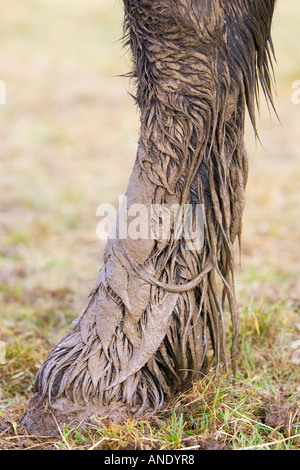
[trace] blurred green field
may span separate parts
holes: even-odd
[[[24,410],[38,366],[85,304],[101,264],[104,242],[96,238],[96,209],[100,203],[118,204],[119,195],[124,194],[135,158],[139,130],[138,113],[129,94],[130,82],[122,76],[131,69],[130,55],[122,47],[122,1],[102,0],[26,0],[2,0],[0,23],[0,79],[6,83],[6,105],[0,105],[0,339],[6,346],[5,364],[0,350],[0,418],[16,422]],[[299,439],[290,437],[300,433],[299,415],[291,405],[299,404],[300,384],[299,366],[293,362],[293,344],[300,339],[300,281],[299,277],[300,255],[300,166],[300,105],[292,102],[293,82],[300,79],[300,0],[280,0],[277,7],[273,27],[273,36],[278,64],[275,65],[276,89],[275,103],[280,120],[262,103],[258,126],[261,143],[256,142],[249,123],[246,137],[250,168],[243,233],[241,267],[237,262],[237,294],[241,310],[241,354],[237,385],[212,395],[213,384],[203,386],[210,400],[207,410],[196,415],[183,413],[181,401],[165,419],[167,432],[163,435],[159,422],[149,431],[150,423],[100,431],[107,448],[121,448],[131,442],[143,448],[151,437],[155,448],[183,448],[207,437],[222,441],[230,448],[299,448]],[[291,404],[290,425],[275,427],[263,423],[255,411],[264,406],[265,397],[275,400],[285,399]],[[96,437],[86,443],[83,436],[69,435],[59,443],[51,443],[54,448],[94,446]],[[0,448],[22,445],[1,431],[0,423]],[[200,386],[193,397],[196,402],[203,397]],[[239,395],[234,405],[233,394]]]

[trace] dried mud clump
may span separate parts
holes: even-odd
[[[258,415],[261,421],[262,422],[269,427],[277,430],[286,436],[290,436],[293,431],[295,421],[299,421],[300,417],[300,409],[299,404],[294,401],[290,402],[285,398],[281,397],[267,397],[264,401],[262,406],[258,409]]]

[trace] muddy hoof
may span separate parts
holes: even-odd
[[[22,417],[19,424],[25,427],[28,433],[41,437],[56,437],[60,436],[60,428],[65,427],[70,428],[85,427],[92,424],[98,424],[96,417],[101,418],[105,423],[112,421],[120,423],[125,421],[129,416],[127,409],[124,405],[117,403],[103,407],[92,404],[81,404],[75,403],[66,398],[57,399],[50,407],[48,403],[40,401],[40,395],[34,395],[30,402],[27,411]]]

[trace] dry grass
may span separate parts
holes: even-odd
[[[299,329],[299,235],[299,106],[291,103],[292,81],[300,79],[298,29],[300,6],[297,0],[279,1],[274,24],[274,38],[279,64],[276,68],[278,96],[276,103],[281,123],[262,106],[259,127],[263,147],[255,142],[250,127],[247,137],[250,165],[242,250],[242,266],[237,268],[237,290],[241,311],[240,353],[237,377],[216,384],[207,376],[187,394],[174,399],[174,403],[158,417],[138,422],[128,421],[124,426],[106,425],[96,419],[93,428],[61,429],[61,439],[49,440],[23,435],[17,424],[26,407],[35,373],[47,353],[82,309],[102,261],[103,242],[96,239],[96,207],[103,202],[118,203],[118,196],[124,193],[135,157],[139,124],[136,109],[127,93],[128,81],[118,76],[130,70],[130,62],[120,44],[122,13],[119,2],[91,0],[72,2],[65,0],[30,0],[26,2],[1,0],[0,79],[5,81],[7,89],[7,104],[0,107],[1,210],[0,223],[0,339],[6,346],[5,360],[0,346],[0,449],[239,449],[300,449],[300,418],[299,413],[300,375],[294,346],[300,338]]]

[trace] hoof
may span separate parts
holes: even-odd
[[[72,428],[85,427],[94,424],[99,424],[95,417],[100,418],[105,423],[112,421],[119,423],[125,422],[129,415],[127,408],[119,402],[108,406],[99,406],[92,404],[81,404],[75,403],[67,398],[59,398],[49,406],[45,401],[41,401],[39,395],[35,395],[30,401],[27,412],[21,417],[20,424],[26,428],[27,432],[33,435],[41,437],[57,437],[61,436],[60,427]]]

